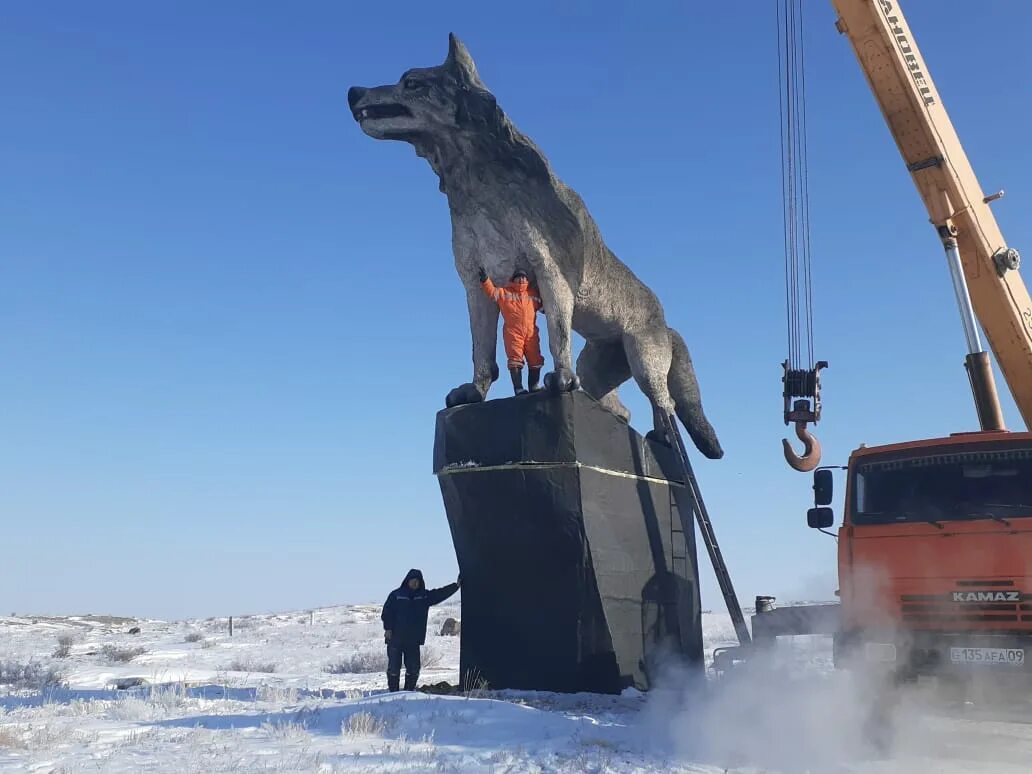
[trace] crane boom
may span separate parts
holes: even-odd
[[[949,250],[948,240],[954,240],[953,259],[958,249],[974,312],[981,324],[1026,427],[1032,429],[1032,301],[1018,270],[1018,252],[1008,248],[896,0],[831,0],[838,15],[837,29],[847,36],[932,221]]]

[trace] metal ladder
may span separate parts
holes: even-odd
[[[684,488],[674,487],[676,498],[680,492],[689,497],[688,509],[678,502],[678,512],[681,518],[682,530],[686,535],[693,527],[687,514],[689,510],[695,514],[697,523],[741,646],[751,645],[751,636],[718,543],[684,444],[674,417],[665,415],[667,433],[685,476],[685,484]]]
[[[691,577],[693,568],[689,565],[688,548],[688,537],[683,530],[684,521],[680,513],[681,509],[677,502],[678,498],[674,491],[677,487],[669,486],[670,508],[678,512],[678,519],[670,519],[671,569],[674,574],[686,578]]]

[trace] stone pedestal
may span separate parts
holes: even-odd
[[[556,396],[543,392],[445,409],[437,415],[434,462],[463,579],[460,671],[464,686],[484,681],[490,688],[615,693],[630,685],[645,690],[660,659],[673,659],[702,670],[703,658],[698,573],[692,514],[687,512],[685,532],[675,500],[682,483],[674,456],[668,448],[649,441],[581,391]]]

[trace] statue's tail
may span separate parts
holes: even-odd
[[[672,362],[668,377],[668,387],[675,404],[675,409],[677,416],[702,454],[711,459],[720,459],[724,454],[714,430],[704,414],[699,386],[688,349],[682,337],[672,329],[668,329],[672,348]]]

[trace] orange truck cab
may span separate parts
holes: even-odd
[[[942,438],[857,449],[849,459],[842,524],[838,532],[839,619],[834,638],[835,665],[877,662],[903,673],[915,674],[987,669],[1032,672],[1032,433],[974,432]],[[807,517],[811,527],[824,528],[832,525],[831,498],[831,470],[815,471],[815,505]]]

